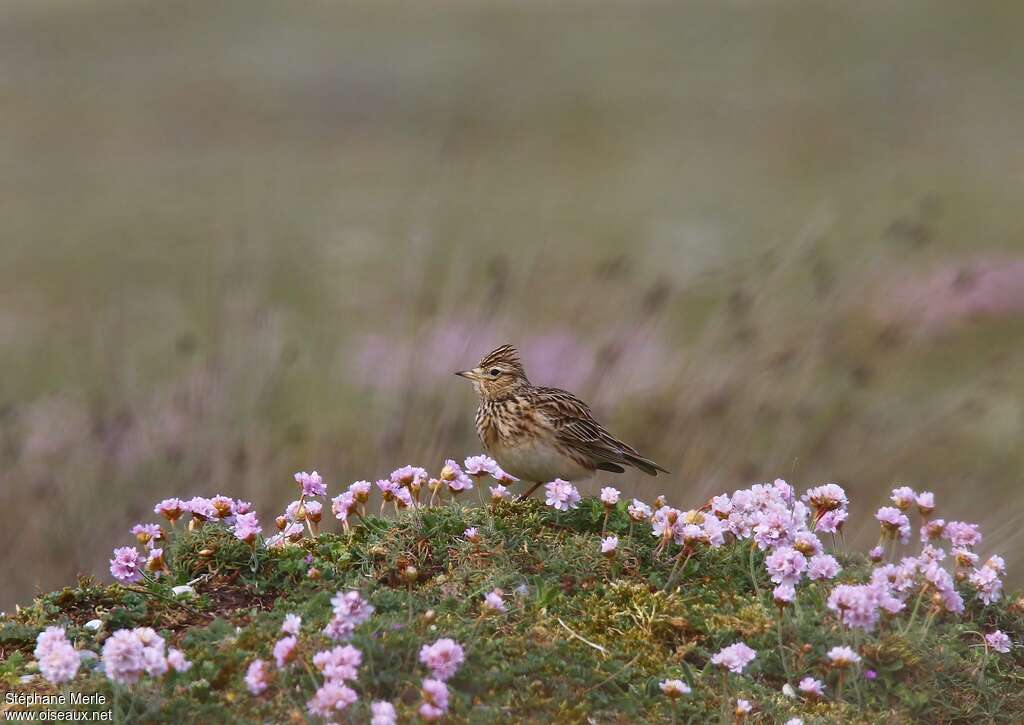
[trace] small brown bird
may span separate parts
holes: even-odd
[[[502,345],[486,355],[474,369],[454,373],[472,381],[480,402],[475,421],[477,432],[486,450],[507,473],[534,484],[522,497],[527,497],[542,484],[558,478],[574,481],[589,477],[598,470],[619,473],[625,472],[623,466],[634,467],[651,476],[669,472],[613,436],[595,420],[589,407],[573,394],[561,389],[535,386],[528,379],[517,351],[510,345]]]

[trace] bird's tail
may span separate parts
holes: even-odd
[[[670,473],[669,471],[651,460],[642,457],[638,455],[634,455],[627,453],[623,457],[628,464],[638,469],[651,476],[657,476],[659,471],[666,474]]]

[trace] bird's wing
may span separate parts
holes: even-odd
[[[614,437],[599,423],[595,420],[591,411],[587,405],[573,394],[556,388],[537,388],[535,405],[549,420],[560,442],[567,446],[584,454],[598,462],[602,461],[631,464],[627,457],[640,456],[636,450]]]

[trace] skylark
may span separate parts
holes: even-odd
[[[622,474],[625,466],[634,467],[651,476],[669,472],[613,436],[595,420],[589,406],[571,393],[561,389],[535,386],[528,379],[517,351],[510,345],[502,345],[486,355],[476,367],[456,374],[472,381],[480,402],[475,421],[477,433],[485,449],[505,471],[533,485],[522,495],[527,498],[537,487],[558,478],[573,482],[589,477],[599,470]]]

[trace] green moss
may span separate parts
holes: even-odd
[[[286,612],[303,616],[302,659],[330,643],[319,634],[331,615],[330,597],[340,589],[358,589],[375,604],[375,615],[352,639],[364,656],[353,719],[366,719],[370,699],[389,699],[406,719],[414,715],[423,668],[417,657],[422,644],[447,635],[464,644],[468,661],[451,681],[451,720],[471,722],[706,721],[732,710],[736,696],[755,702],[754,721],[856,722],[899,721],[960,722],[1024,718],[1024,697],[1017,686],[1020,654],[985,657],[978,633],[999,626],[1019,640],[1024,622],[1012,599],[987,608],[971,604],[962,619],[919,620],[905,633],[906,617],[882,624],[876,634],[855,637],[840,629],[823,604],[830,585],[802,586],[796,607],[782,613],[770,602],[759,553],[740,543],[693,555],[682,570],[677,585],[665,591],[675,552],[658,553],[649,534],[628,535],[628,522],[620,510],[611,515],[608,528],[622,537],[616,558],[608,560],[598,549],[604,509],[588,500],[578,510],[559,515],[533,501],[472,508],[451,505],[389,519],[371,517],[345,534],[330,533],[278,550],[251,549],[214,525],[183,533],[168,546],[171,575],[140,587],[101,587],[92,580],[44,596],[0,623],[0,678],[8,688],[37,690],[46,683],[19,679],[30,671],[35,634],[49,623],[63,624],[79,646],[97,651],[107,633],[119,627],[152,625],[194,662],[191,671],[116,691],[99,672],[85,671],[75,688],[117,695],[117,716],[124,721],[302,722],[319,676],[300,664],[279,672],[265,696],[251,697],[243,685],[244,670],[254,658],[269,658]],[[835,701],[838,675],[824,665],[826,649],[844,642],[857,646],[876,679],[850,675],[842,701]],[[745,675],[724,677],[709,664],[713,652],[742,638],[759,653]],[[783,697],[782,685],[806,675],[822,678],[829,697],[821,703]],[[669,676],[687,680],[695,691],[672,707],[657,685]],[[482,595],[495,587],[505,590],[510,612],[487,616],[481,609]],[[843,557],[843,580],[856,581],[868,568],[862,556]],[[181,600],[170,592],[171,583],[194,580],[197,596]],[[471,543],[461,535],[468,525],[479,528],[481,543]],[[81,628],[86,618],[105,622],[98,634]]]

